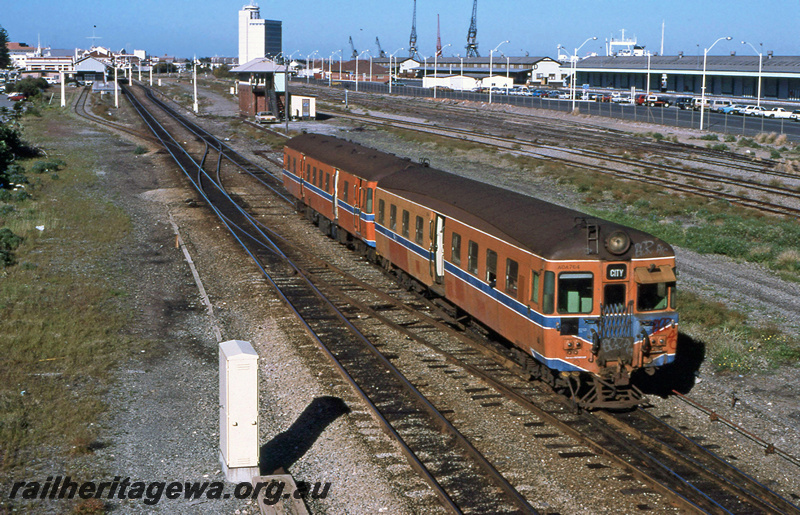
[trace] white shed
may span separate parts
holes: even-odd
[[[433,88],[435,87],[451,89],[451,82],[450,80],[452,76],[448,75],[429,75],[424,77],[423,76],[422,87],[425,88]]]
[[[514,85],[513,77],[507,77],[503,75],[493,75],[484,78],[480,80],[480,87],[484,88],[497,87],[504,89],[508,88],[512,88]]]
[[[316,119],[316,98],[312,96],[292,94],[290,96],[290,110],[289,115],[292,120],[303,120]]]
[[[456,75],[449,78],[452,90],[469,91],[476,89],[479,85],[480,80],[478,76],[460,75]]]

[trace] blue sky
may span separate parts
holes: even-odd
[[[555,57],[557,44],[573,49],[589,37],[597,36],[599,40],[586,43],[581,52],[604,53],[604,39],[618,37],[623,28],[650,51],[660,51],[662,20],[665,24],[664,53],[670,56],[680,51],[693,56],[722,36],[732,36],[732,41],[719,42],[710,54],[753,53],[740,42],[745,40],[781,55],[800,55],[800,3],[796,0],[727,1],[685,0],[664,1],[646,0],[635,1],[577,0],[522,2],[515,0],[478,0],[477,38],[481,55],[486,55],[502,41],[510,40],[499,48],[506,55],[546,55]],[[0,26],[5,27],[11,41],[21,41],[35,46],[38,39],[54,48],[89,47],[94,25],[97,44],[113,48],[142,49],[153,55],[172,55],[180,57],[237,56],[237,13],[247,0],[46,0],[6,1],[0,11]],[[375,39],[377,35],[386,52],[409,46],[413,0],[328,0],[260,1],[262,18],[283,20],[283,45],[287,53],[308,54],[316,50],[326,56],[341,48],[349,55],[348,37],[352,35],[356,48],[377,54]],[[473,0],[417,0],[417,46],[424,56],[435,52],[437,13],[440,17],[442,45],[452,44],[443,53],[448,56],[463,55]]]

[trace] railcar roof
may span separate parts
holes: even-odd
[[[293,138],[287,142],[287,146],[308,156],[326,163],[330,164],[343,171],[348,172],[371,181],[376,181],[382,177],[414,164],[409,160],[405,159],[351,142],[331,136],[320,134],[306,133]]]
[[[636,256],[638,250],[634,244],[624,256],[614,256],[608,253],[604,246],[604,239],[617,229],[624,229],[630,236],[633,243],[645,244],[646,252],[639,246],[639,257],[663,257],[675,255],[671,246],[649,234],[614,223],[594,218],[581,212],[566,208],[522,194],[431,168],[420,166],[414,166],[385,177],[379,181],[379,187],[421,204],[426,205],[448,217],[455,218],[489,234],[502,238],[547,259],[629,259]],[[585,221],[599,225],[600,229],[599,252],[587,255],[588,242]]]

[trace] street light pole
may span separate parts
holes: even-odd
[[[114,73],[115,71],[114,78],[115,100],[115,108],[119,108],[118,95],[119,88],[118,83],[118,69],[116,65],[116,63],[114,63]]]
[[[332,85],[332,59],[335,54],[339,53],[341,58],[341,52],[337,50],[332,53],[329,58],[329,87],[333,86]],[[339,79],[340,81],[341,79],[341,72],[340,70]],[[341,62],[340,60],[340,64],[341,66]]]
[[[368,49],[363,51],[356,57],[355,70],[355,77],[356,82],[355,84],[356,88],[355,89],[357,93],[358,91],[358,65],[361,55],[370,51]]]
[[[193,105],[193,109],[194,113],[198,113],[199,109],[197,94],[197,62],[195,57],[193,61],[193,99],[194,97]]]
[[[509,42],[509,40],[505,40],[497,45],[495,48],[490,51],[490,55],[489,78],[489,103],[492,104],[492,83],[491,78],[493,75],[493,52],[497,51],[501,45]]]
[[[392,60],[395,54],[400,51],[404,50],[403,46],[399,48],[394,52],[389,55],[389,73],[390,77],[389,84],[389,93],[391,94],[392,90],[393,72],[392,64]]]
[[[750,46],[757,53],[759,57],[758,84],[757,91],[757,106],[760,106],[761,93],[762,79],[762,68],[763,48],[761,53],[749,42],[742,41],[742,44],[746,44]],[[759,44],[763,47],[763,42]]]
[[[585,40],[580,46],[575,49],[572,60],[572,68],[573,70],[571,83],[572,111],[574,112],[576,108],[576,91],[577,73],[577,69],[578,51],[588,42],[592,40],[597,40],[597,37],[590,37]]]
[[[702,131],[704,128],[704,106],[705,102],[706,80],[706,74],[707,54],[719,41],[724,40],[730,40],[733,38],[729,36],[727,37],[721,37],[716,40],[709,48],[704,49],[703,72],[702,76],[701,95],[700,120],[700,130]]]
[[[646,90],[646,95],[649,96],[650,92],[650,81],[651,59],[651,54],[648,50],[647,57],[647,69]]]
[[[315,50],[315,51],[308,55],[307,54],[306,64],[306,68],[307,84],[309,83],[310,79],[310,73],[311,69],[309,67],[309,59],[316,53],[318,53],[318,50]]]
[[[439,53],[438,50],[435,54],[434,71],[434,80],[436,80],[438,71],[438,57]],[[433,98],[436,99],[437,95],[437,84],[434,84],[434,93]],[[443,47],[442,48],[442,53],[445,48],[446,48],[452,45],[448,44]]]

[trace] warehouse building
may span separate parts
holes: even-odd
[[[701,95],[703,68],[703,55],[687,56],[682,54],[675,56],[599,56],[586,58],[577,63],[577,85],[588,84],[592,88],[627,89],[634,87],[638,90],[647,90],[649,76],[649,90],[670,93]],[[758,93],[758,83],[761,78],[761,97],[778,100],[800,100],[800,56],[774,56],[770,51],[761,58],[757,55],[749,56],[706,56],[706,94],[736,97],[756,97]]]

